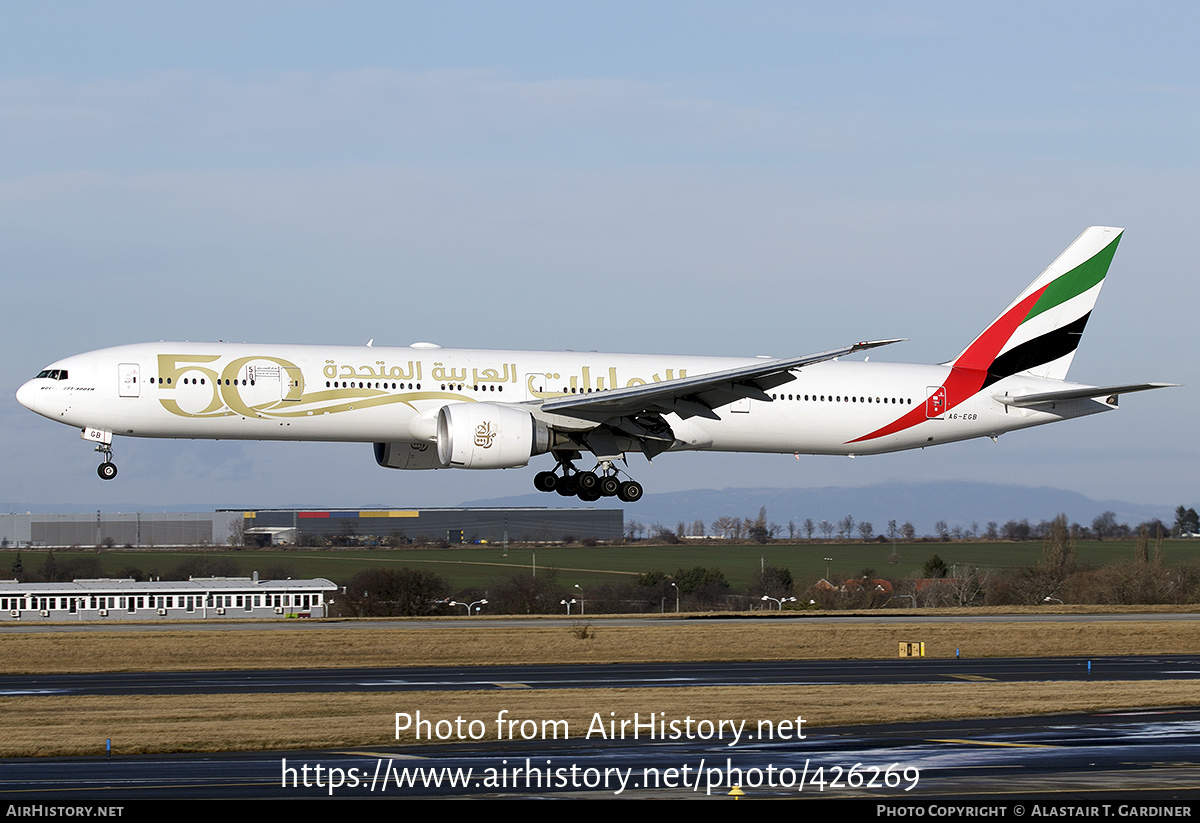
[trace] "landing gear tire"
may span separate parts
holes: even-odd
[[[576,496],[579,490],[579,485],[577,479],[577,475],[570,475],[559,479],[558,480],[555,487],[555,491],[559,494],[565,497]]]
[[[600,479],[597,475],[591,472],[580,472],[575,475],[581,497],[584,492],[590,494],[597,493],[597,497],[593,499],[598,499],[598,490]]]
[[[539,472],[535,477],[533,483],[536,489],[541,492],[554,492],[559,481],[558,477],[552,472]]]
[[[619,499],[625,502],[635,502],[641,499],[643,495],[643,489],[641,485],[635,481],[621,482],[618,494]]]
[[[594,491],[588,492],[581,489],[577,494],[578,499],[584,502],[595,502],[599,500],[601,496],[598,491]]]
[[[599,491],[602,496],[611,497],[619,494],[621,483],[617,477],[609,475],[599,479]]]
[[[117,468],[115,463],[107,461],[98,466],[97,472],[99,477],[103,480],[112,480],[117,474]]]

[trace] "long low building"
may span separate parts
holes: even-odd
[[[0,514],[0,548],[138,547],[221,546],[248,538],[266,543],[291,545],[368,544],[392,537],[408,541],[489,542],[559,542],[569,539],[620,540],[624,532],[622,509],[570,508],[455,508],[283,509],[223,509],[212,512],[38,513]]]
[[[339,587],[327,579],[287,580],[261,580],[256,576],[245,578],[224,577],[194,578],[187,581],[136,581],[132,579],[98,578],[55,583],[21,583],[15,580],[0,580],[0,620],[68,621],[73,620],[130,620],[236,618],[324,617],[328,614],[329,595]]]
[[[220,512],[164,512],[16,513],[0,515],[0,545],[20,547],[132,547],[136,548],[184,546],[227,545],[241,519],[240,513]]]
[[[617,509],[571,508],[463,508],[386,509],[261,509],[242,512],[246,535],[269,535],[274,543],[291,542],[306,544],[315,538],[331,541],[369,542],[373,539],[393,538],[472,543],[483,541],[560,542],[569,539],[619,540],[623,535],[623,510]]]

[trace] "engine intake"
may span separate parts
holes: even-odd
[[[440,408],[437,420],[437,454],[441,463],[454,468],[477,469],[516,468],[525,466],[532,455],[543,453],[549,449],[549,428],[524,409],[492,403],[455,403]]]

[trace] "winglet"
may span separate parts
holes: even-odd
[[[901,342],[907,342],[910,338],[894,338],[872,341],[864,341],[856,343],[850,348],[850,352],[852,353]]]

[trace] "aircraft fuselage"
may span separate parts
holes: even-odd
[[[591,353],[245,344],[159,343],[116,347],[74,356],[51,364],[44,371],[66,373],[66,379],[36,378],[20,388],[18,400],[43,416],[81,429],[96,429],[133,437],[360,442],[424,442],[413,422],[447,404],[481,402],[516,405],[665,381],[753,364],[756,359]],[[671,448],[740,452],[827,454],[867,454],[901,450],[1002,433],[1113,407],[1093,400],[1073,401],[1053,410],[1017,410],[994,399],[993,395],[1081,385],[1030,377],[1010,378],[968,398],[932,399],[948,379],[950,366],[835,360],[807,366],[791,381],[770,392],[772,400],[745,399],[719,410],[720,420],[667,416],[677,442]],[[907,415],[916,422],[892,434],[859,440]]]

